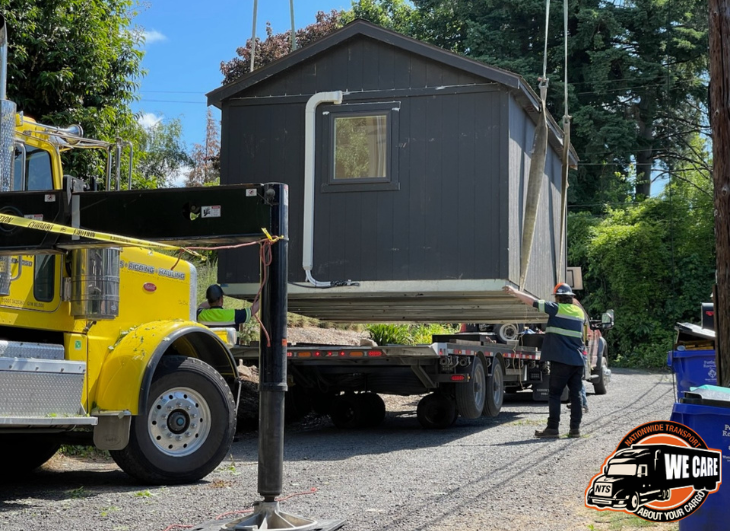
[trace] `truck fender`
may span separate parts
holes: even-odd
[[[191,321],[158,321],[139,326],[129,332],[112,347],[102,366],[95,394],[96,398],[93,409],[103,411],[128,411],[133,415],[146,411],[148,394],[157,365],[165,354],[171,354],[197,358],[212,366],[231,384],[236,379],[237,371],[233,356],[221,339],[207,327]]]

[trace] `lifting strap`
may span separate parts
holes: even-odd
[[[519,284],[520,290],[524,289],[529,266],[537,217],[537,213],[543,180],[547,147],[547,120],[546,97],[548,84],[547,71],[547,50],[549,23],[549,14],[550,0],[546,0],[545,39],[543,66],[543,75],[539,85],[541,102],[540,117],[535,132],[533,148],[528,179],[528,185],[524,216],[521,247],[520,278]]]

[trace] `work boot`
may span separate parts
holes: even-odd
[[[558,429],[554,428],[546,428],[541,431],[535,431],[535,437],[540,438],[559,438],[559,433]]]
[[[569,438],[580,438],[581,436],[579,428],[571,428],[568,435]]]

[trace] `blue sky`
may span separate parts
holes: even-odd
[[[223,77],[220,71],[220,63],[236,56],[235,49],[244,45],[252,34],[253,0],[211,0],[204,2],[189,0],[146,0],[142,4],[133,23],[146,33],[145,55],[141,65],[148,73],[141,81],[140,100],[132,105],[133,112],[145,113],[145,123],[178,118],[182,122],[185,143],[190,150],[194,143],[203,143],[207,110],[205,94],[220,86]],[[264,39],[266,22],[271,22],[275,34],[287,31],[291,26],[289,0],[258,0],[257,35]],[[314,22],[317,11],[350,9],[350,0],[295,0],[295,26],[301,28]],[[216,108],[211,107],[217,120],[220,116]]]

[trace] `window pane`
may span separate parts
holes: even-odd
[[[35,255],[35,262],[34,287],[34,296],[37,301],[44,302],[51,302],[54,297],[55,260],[55,255]]]
[[[387,115],[376,115],[372,116],[340,117],[334,118],[335,138],[335,157],[334,179],[387,178],[388,144],[388,136]]]
[[[49,153],[40,149],[35,149],[29,148],[27,152],[26,166],[27,178],[27,191],[36,191],[49,190],[53,189],[51,166],[51,161]]]

